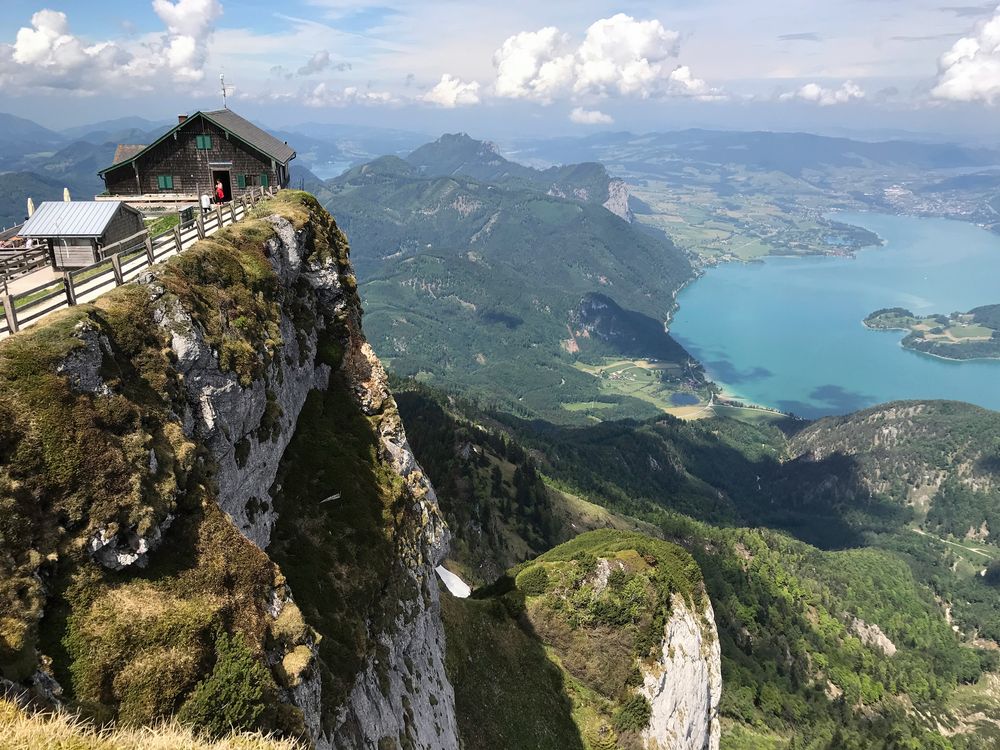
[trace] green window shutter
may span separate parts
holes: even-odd
[[[196,135],[196,148],[200,150],[210,150],[212,147],[212,139],[211,135]]]
[[[265,173],[260,175],[260,185],[265,188],[269,187],[269,175]]]
[[[246,175],[240,174],[237,177],[237,184],[238,188],[242,189],[246,189]]]
[[[173,177],[169,175],[159,175],[157,178],[158,188],[162,190],[173,189]]]

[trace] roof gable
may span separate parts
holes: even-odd
[[[196,112],[172,128],[152,143],[127,156],[121,160],[116,159],[112,165],[98,172],[102,176],[112,170],[134,161],[199,118],[206,120],[265,156],[281,164],[286,164],[297,155],[290,146],[228,109],[209,112]],[[119,150],[127,147],[119,145]]]
[[[32,216],[21,228],[20,235],[26,237],[90,237],[97,238],[103,235],[113,219],[121,209],[135,211],[121,201],[48,201],[40,204]]]

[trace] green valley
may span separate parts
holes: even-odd
[[[784,423],[787,433],[716,417],[688,423],[665,417],[645,423],[605,423],[585,428],[556,426],[478,410],[472,403],[399,382],[401,407],[418,458],[439,478],[441,502],[456,537],[451,560],[470,581],[490,583],[508,567],[515,579],[542,550],[588,528],[633,529],[687,548],[700,566],[714,609],[722,650],[724,748],[861,747],[979,748],[976,737],[988,737],[1000,715],[991,692],[999,667],[1000,590],[983,574],[1000,549],[977,530],[994,528],[995,489],[991,489],[997,422],[989,411],[959,404],[900,404],[806,426]],[[499,584],[481,589],[484,601],[445,602],[450,636],[463,643],[473,620],[492,610],[491,628],[501,628],[502,612],[510,611],[502,640],[540,638],[510,607],[510,591]],[[571,673],[559,677],[559,658],[515,667],[502,650],[477,669],[539,673],[567,697],[559,714],[570,719],[579,708]],[[611,513],[585,521],[566,513],[567,497],[604,506]],[[881,443],[884,433],[897,436],[890,445]]]
[[[425,154],[420,167],[390,156],[354,169],[327,184],[332,194],[327,203],[355,239],[353,250],[366,306],[366,324],[374,346],[396,373],[462,389],[480,399],[494,401],[517,413],[571,421],[584,421],[589,410],[573,412],[561,405],[601,402],[592,412],[601,419],[655,415],[659,407],[629,394],[604,392],[598,379],[575,365],[590,358],[621,352],[618,341],[583,334],[581,311],[596,288],[614,300],[617,317],[643,332],[627,353],[660,358],[685,366],[691,357],[663,331],[676,290],[694,274],[687,257],[668,240],[647,235],[599,204],[551,194],[552,180],[570,180],[574,171],[546,176],[540,188],[521,177],[490,184],[456,173],[444,177],[426,176],[429,161]],[[442,141],[433,149],[439,162],[458,148],[463,159],[468,140]],[[685,368],[691,377],[676,377],[700,385],[704,379],[695,364]]]

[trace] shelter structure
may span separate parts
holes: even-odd
[[[119,145],[112,165],[99,172],[107,191],[98,200],[125,200],[133,204],[198,203],[201,195],[214,195],[215,184],[221,181],[226,202],[255,188],[287,187],[289,180],[289,163],[297,154],[288,144],[228,109],[179,116],[177,125],[149,145]]]
[[[52,267],[58,270],[77,268],[93,264],[101,259],[101,250],[108,246],[138,235],[145,231],[142,213],[121,201],[54,201],[42,203],[20,229],[19,236],[46,245]]]

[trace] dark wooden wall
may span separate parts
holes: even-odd
[[[118,212],[109,224],[107,229],[100,242],[103,247],[114,243],[143,231],[145,224],[140,216],[124,208],[119,208]]]
[[[201,118],[190,120],[179,130],[136,161],[139,173],[139,185],[132,164],[126,164],[105,174],[107,192],[113,195],[131,195],[165,193],[198,194],[213,193],[212,171],[229,170],[233,196],[238,196],[260,183],[260,174],[268,174],[269,185],[282,187],[279,177],[279,165],[272,166],[272,162],[233,137],[227,138],[224,130]],[[196,135],[212,135],[212,147],[209,151],[196,149]],[[158,175],[169,175],[173,177],[173,189],[158,188]],[[239,188],[237,176],[241,174],[252,175],[255,179],[244,189]],[[231,163],[226,166],[210,166],[210,163]]]

